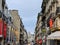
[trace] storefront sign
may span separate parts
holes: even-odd
[[[43,27],[42,32],[45,33],[46,31],[45,27],[44,29]]]

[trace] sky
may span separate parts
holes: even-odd
[[[19,14],[22,19],[24,26],[27,31],[27,32],[31,32],[33,34],[35,30],[37,19],[38,14],[41,10],[41,8],[42,0],[6,0],[6,2],[8,6],[8,8],[12,10],[15,9],[19,11]]]

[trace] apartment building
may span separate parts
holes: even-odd
[[[43,0],[44,3],[41,3],[45,5],[45,8],[44,9],[45,9],[45,11],[43,10],[44,11],[44,14],[46,18],[45,18],[45,28],[46,28],[47,42],[46,43],[47,45],[54,45],[54,44],[58,45],[58,44],[60,44],[59,42],[60,42],[59,40],[56,39],[59,39],[59,35],[57,36],[57,34],[59,34],[60,27],[59,27],[59,21],[60,19],[59,19],[60,13],[59,13],[59,10],[60,8],[59,7],[60,7],[60,0],[46,0],[45,1]],[[42,8],[43,9],[43,7]],[[58,37],[56,38],[56,37]],[[55,39],[53,40],[53,39]],[[46,5],[45,5],[46,4]],[[54,38],[55,37],[55,38]],[[56,42],[56,43],[55,43]]]
[[[59,21],[60,20],[59,17],[60,17],[60,14],[59,11],[60,11],[60,8],[59,8],[60,7],[60,0],[43,0],[43,2],[42,2],[42,6],[41,6],[42,10],[41,10],[41,13],[42,13],[42,18],[40,22],[42,22],[40,27],[39,27],[39,25],[40,23],[37,23],[37,25],[36,25],[36,29],[35,29],[36,32],[35,32],[36,34],[35,35],[37,35],[37,33],[41,33],[39,31],[37,32],[37,30],[40,30],[39,28],[41,27],[41,32],[43,33],[40,35],[40,36],[37,36],[37,37],[41,37],[42,34],[42,41],[41,41],[43,45],[50,45],[51,43],[52,45],[55,44],[54,41],[56,40],[56,38],[52,38],[54,36],[53,34],[58,35],[56,33],[59,33],[59,30],[60,30]],[[39,19],[37,19],[37,22],[39,21]],[[60,42],[57,40],[56,42]],[[52,39],[55,39],[55,40],[52,40]],[[48,40],[47,42],[46,40]],[[58,45],[58,43],[56,43]],[[39,38],[39,39],[41,39]],[[49,42],[49,41],[51,41]],[[50,42],[52,42],[50,43]],[[39,18],[40,18],[40,17]],[[38,28],[39,27],[39,28]],[[58,32],[57,31],[58,31]],[[37,32],[37,33],[36,33]],[[51,36],[52,36],[52,37]],[[57,36],[56,36],[57,37]],[[59,39],[59,38],[58,38]]]
[[[29,31],[28,34],[28,45],[33,45],[35,42],[34,43],[35,39],[35,35],[30,33]]]
[[[8,10],[8,7],[6,3],[6,0],[0,0],[0,43],[1,45],[8,45],[9,44],[9,45],[18,45],[21,44],[20,41],[22,39],[22,45],[24,42],[27,42],[27,33],[26,30],[24,29],[24,25],[23,25],[22,21],[18,13],[18,10]],[[22,32],[21,31],[22,31]],[[21,33],[20,33],[21,32]]]
[[[41,42],[42,40],[42,29],[41,31],[42,27],[41,29],[42,23],[42,13],[38,13],[37,21],[35,31],[35,42],[38,44],[42,43],[41,44],[43,43]]]
[[[6,36],[7,31],[7,23],[8,25],[7,20],[8,22],[6,15],[7,14],[9,13],[4,9],[7,9],[8,11],[8,8],[6,4],[6,0],[0,0],[0,28],[1,26],[0,31],[0,42],[3,42],[1,43],[0,44],[4,45],[2,44],[5,44],[6,40],[5,42],[7,35]],[[5,7],[5,5],[6,5],[6,6]],[[5,13],[5,11],[6,11],[6,12]]]
[[[20,18],[20,45],[23,45],[24,43],[24,31],[23,33],[24,29],[24,26],[22,20]]]
[[[23,33],[24,31],[24,44],[27,44],[28,42],[28,35],[26,30],[24,29]]]
[[[21,18],[20,21],[20,45],[24,45],[28,43],[28,36],[27,32],[24,27],[22,20]]]
[[[13,18],[13,24],[15,27],[16,39],[16,44],[19,44],[20,36],[20,18],[18,12],[18,10],[9,10],[10,13]]]

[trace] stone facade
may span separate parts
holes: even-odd
[[[41,41],[43,45],[46,45],[47,43],[46,42],[48,35],[52,34],[53,32],[58,31],[60,30],[60,25],[59,25],[60,23],[59,23],[59,20],[60,20],[60,0],[43,0],[43,2],[42,2],[42,6],[41,6],[42,10],[41,10],[41,13],[42,13],[42,18],[41,21],[39,21],[39,19],[37,19],[37,22],[42,22],[42,23],[40,27],[41,27],[41,32],[43,33],[41,35],[39,34],[37,37],[39,37],[40,40],[40,37],[42,37],[42,41]],[[36,32],[35,33],[36,33],[35,35],[37,35],[37,33],[41,33],[39,31],[37,32],[37,30],[40,30],[38,27],[39,27],[40,23],[37,23],[37,25],[36,25],[36,30],[35,30]],[[51,43],[51,44],[53,44]],[[37,32],[37,33],[36,32]],[[39,35],[40,35],[40,36]],[[42,35],[42,36],[41,36]],[[39,42],[39,41],[38,41]],[[41,43],[40,43],[41,44]]]
[[[10,13],[13,18],[13,23],[15,27],[17,37],[16,35],[17,40],[16,38],[16,43],[19,43],[20,37],[20,18],[18,12],[18,10],[9,10]]]

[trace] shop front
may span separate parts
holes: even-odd
[[[42,45],[46,45],[46,29],[44,27],[42,30]]]
[[[53,33],[49,35],[48,34],[47,41],[47,45],[60,45],[60,31],[57,31]]]

